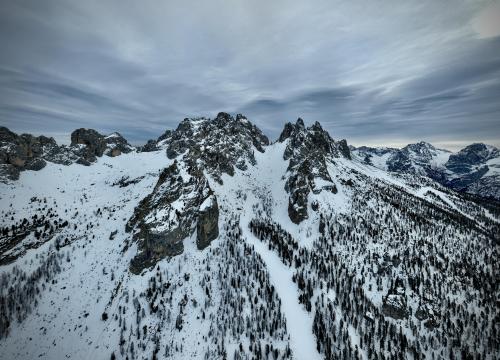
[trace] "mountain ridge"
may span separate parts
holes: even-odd
[[[150,140],[144,145],[133,147],[117,132],[105,136],[92,129],[77,129],[71,135],[71,144],[67,146],[57,144],[54,139],[43,136],[35,137],[29,134],[18,135],[5,128],[0,128],[0,182],[18,179],[20,171],[42,169],[47,161],[68,164],[75,162],[85,165],[89,165],[102,155],[117,156],[125,152],[136,151],[145,152],[166,149],[169,153],[169,157],[175,157],[179,151],[186,148],[186,140],[179,139],[175,144],[170,144],[172,137],[188,134],[193,124],[227,121],[237,124],[250,123],[244,115],[238,114],[234,117],[227,113],[221,112],[212,120],[208,118],[186,118],[178,124],[177,129],[167,130],[155,140]],[[355,147],[347,144],[346,140],[340,140],[337,146],[342,146],[341,152],[346,156],[353,155],[366,163],[387,171],[398,173],[415,174],[428,177],[443,185],[458,191],[471,193],[487,198],[500,199],[500,151],[494,146],[481,143],[473,143],[456,152],[438,148],[427,142],[411,143],[402,148],[372,147],[363,146]],[[269,144],[269,140],[253,123],[249,131],[258,135],[259,140],[255,140],[259,151]],[[283,130],[275,141],[283,141],[295,127],[290,123],[285,123]],[[308,128],[319,128],[324,131],[318,121]],[[304,121],[299,117],[295,125],[299,122],[305,131]],[[34,151],[30,148],[34,146]]]
[[[335,140],[317,122],[306,128],[302,120],[285,125],[279,141],[271,142],[246,119],[221,113],[214,119],[187,120],[158,140],[158,150],[122,152],[119,156],[105,156],[109,145],[91,130],[75,135],[74,153],[93,161],[84,167],[75,159],[70,165],[48,161],[40,171],[24,171],[16,182],[0,183],[0,352],[8,358],[114,358],[275,359],[394,358],[401,356],[415,358],[479,356],[494,359],[498,345],[496,318],[500,206],[453,190],[425,176],[381,170],[358,159],[345,140]]]

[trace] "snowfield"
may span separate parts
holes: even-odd
[[[322,132],[317,128],[302,129],[298,121],[290,138],[257,148],[253,142],[239,144],[226,141],[224,128],[195,149],[206,155],[214,145],[228,147],[238,165],[231,174],[216,168],[201,168],[209,184],[196,211],[204,212],[218,206],[218,236],[205,248],[198,247],[194,223],[180,255],[162,257],[135,275],[128,268],[142,245],[133,239],[139,228],[124,230],[143,199],[152,194],[160,199],[170,193],[157,184],[163,170],[175,162],[165,154],[174,136],[158,141],[160,150],[99,157],[91,166],[47,164],[41,171],[23,171],[18,181],[0,184],[0,209],[2,213],[0,250],[0,359],[152,359],[310,359],[403,357],[408,359],[445,358],[480,354],[482,359],[496,359],[499,343],[495,324],[499,242],[493,238],[500,225],[498,207],[468,198],[421,176],[388,173],[384,167],[389,153],[373,159],[373,167],[358,156],[335,155],[342,146],[334,141],[323,155],[306,159],[313,175],[300,178],[302,156],[300,147],[286,161],[284,155],[293,136],[304,137]],[[183,185],[180,197],[143,216],[145,221],[160,233],[178,225],[177,217],[193,194],[182,193],[189,188]],[[298,223],[290,218],[293,196],[306,193],[306,217]],[[178,175],[183,184],[193,185],[193,176],[187,164]],[[193,132],[203,131],[206,119],[196,119],[187,124]],[[177,161],[187,163],[190,152],[180,146]],[[245,117],[236,119],[250,134],[252,126]],[[447,155],[439,151],[433,161],[442,165]],[[488,163],[491,172],[498,176],[496,159]]]

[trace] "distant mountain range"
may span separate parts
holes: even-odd
[[[351,147],[353,157],[365,163],[389,172],[425,176],[457,191],[471,193],[482,197],[500,199],[500,152],[496,147],[480,143],[472,144],[455,153],[442,149],[437,148],[427,142],[420,142],[414,144],[410,144],[401,149],[391,148]]]

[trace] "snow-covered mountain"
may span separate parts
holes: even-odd
[[[427,142],[422,142],[414,144],[410,144],[401,149],[391,148],[351,147],[355,158],[365,163],[390,172],[398,173],[422,175],[437,181],[443,185],[458,191],[474,194],[482,197],[500,200],[500,151],[492,146],[479,143],[470,145],[456,153],[436,148]]]
[[[301,119],[286,125],[277,141],[271,143],[247,118],[220,113],[215,119],[187,119],[145,147],[108,157],[99,136],[86,140],[77,135],[71,147],[95,158],[88,162],[56,162],[42,154],[25,159],[41,158],[46,165],[38,171],[22,167],[18,178],[0,184],[2,222],[0,244],[0,355],[6,359],[141,359],[145,358],[216,359],[458,358],[465,357],[497,358],[499,345],[497,301],[500,295],[497,284],[500,219],[499,204],[461,194],[416,171],[412,174],[388,172],[367,163],[358,149],[351,151],[345,140],[335,140],[317,123],[307,128]],[[407,155],[421,164],[434,153],[410,147]]]

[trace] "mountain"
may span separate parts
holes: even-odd
[[[71,146],[61,146],[57,145],[54,139],[43,136],[36,137],[29,134],[18,135],[4,127],[0,127],[0,182],[5,182],[11,180],[17,180],[21,171],[28,170],[39,170],[45,167],[48,161],[54,163],[68,165],[76,162],[85,165],[89,165],[96,161],[96,157],[100,157],[104,155],[111,156],[117,156],[123,153],[128,153],[135,150],[119,133],[114,133],[108,136],[104,136],[92,129],[79,129],[74,131],[71,135]]]
[[[479,143],[468,146],[456,153],[451,155],[445,165],[448,182],[448,186],[459,191],[464,191],[487,197],[500,199],[500,151],[495,147]]]
[[[0,211],[2,215],[0,246],[0,354],[7,359],[58,358],[128,359],[159,358],[221,359],[452,358],[495,358],[498,350],[497,282],[500,223],[499,203],[455,191],[418,172],[411,174],[386,171],[369,164],[343,140],[336,140],[316,122],[307,128],[302,120],[286,124],[278,140],[272,143],[245,116],[220,113],[213,119],[186,119],[145,148],[107,157],[103,142],[92,132],[76,137],[74,146],[90,160],[88,166],[53,162],[42,156],[46,166],[38,171],[22,170],[19,179],[0,184]],[[407,152],[422,163],[428,154],[410,147]]]
[[[492,146],[479,143],[470,145],[456,153],[436,148],[427,142],[421,142],[414,144],[410,144],[401,149],[389,148],[360,147],[352,149],[354,156],[365,163],[390,172],[426,176],[452,189],[477,195],[482,197],[500,200],[500,151]]]

